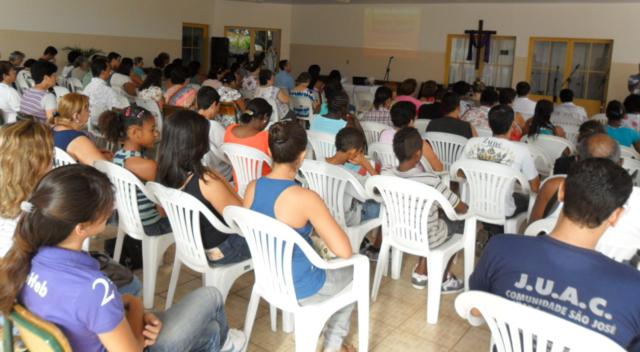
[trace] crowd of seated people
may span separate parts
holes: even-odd
[[[601,236],[614,226],[632,233],[637,194],[628,172],[622,168],[621,146],[640,148],[640,134],[633,122],[640,113],[640,96],[631,95],[622,103],[614,99],[606,105],[607,126],[588,118],[584,109],[573,103],[574,93],[566,88],[560,93],[561,105],[545,99],[533,101],[528,96],[532,87],[521,81],[513,88],[486,87],[482,82],[457,82],[444,87],[431,80],[419,86],[415,78],[406,79],[394,90],[386,86],[376,88],[370,111],[356,113],[336,69],[325,79],[318,65],[312,65],[294,81],[289,60],[279,61],[277,74],[266,68],[261,61],[240,60],[230,67],[213,67],[206,78],[199,63],[185,63],[162,52],[153,60],[154,68],[146,68],[141,57],[132,59],[115,52],[88,58],[77,52],[70,52],[60,78],[84,82],[82,89],[59,97],[51,91],[59,82],[55,61],[57,50],[51,46],[27,68],[20,67],[26,56],[18,51],[0,63],[0,109],[5,125],[0,128],[0,185],[4,186],[0,201],[0,309],[6,315],[16,302],[59,326],[75,350],[127,350],[243,351],[249,337],[228,326],[222,294],[212,287],[194,290],[165,312],[145,313],[139,298],[141,283],[132,273],[130,282],[112,282],[90,255],[81,251],[84,240],[102,234],[115,206],[114,190],[107,177],[92,167],[97,160],[108,161],[130,172],[144,183],[152,181],[191,195],[225,225],[224,210],[230,206],[242,206],[276,219],[294,229],[304,241],[317,248],[319,242],[337,258],[348,258],[359,251],[375,261],[384,233],[376,228],[359,248],[352,248],[346,231],[334,218],[321,196],[302,185],[299,171],[308,156],[307,130],[335,137],[335,153],[318,161],[344,168],[364,187],[369,179],[383,175],[422,183],[438,191],[459,215],[473,210],[456,181],[441,177],[445,163],[422,133],[441,132],[467,140],[458,158],[503,164],[524,176],[535,202],[510,185],[505,200],[505,220],[527,212],[528,223],[545,218],[558,218],[556,228],[547,236],[529,237],[506,235],[502,226],[482,223],[490,238],[469,283],[453,274],[452,259],[445,265],[442,293],[454,293],[469,288],[511,298],[509,291],[560,301],[570,298],[549,296],[536,284],[534,292],[525,288],[536,280],[552,281],[564,290],[573,287],[588,299],[601,299],[612,328],[603,333],[626,348],[640,335],[640,309],[631,295],[640,283],[640,273],[627,265],[616,263],[593,250]],[[296,298],[302,305],[333,297],[353,282],[353,270],[321,270],[296,247],[291,261]],[[224,266],[252,258],[248,243],[240,234],[223,232],[200,215],[201,241],[210,266]],[[562,126],[570,123],[579,127],[575,155],[563,155],[554,161],[553,173],[567,176],[550,178],[541,188],[541,172],[525,142],[541,135],[567,136]],[[273,163],[259,169],[261,176],[249,184],[244,195],[239,195],[236,173],[221,152],[223,144],[239,144],[263,152]],[[331,316],[324,332],[324,351],[354,351],[347,339],[354,305],[348,305]],[[435,205],[428,210],[428,247],[435,249],[452,241],[452,234],[464,232],[464,221],[450,221]],[[140,221],[148,237],[173,232],[165,211],[139,191],[136,195]],[[379,199],[360,201],[351,189],[345,189],[346,226],[382,217],[385,210]],[[396,166],[383,168],[367,154],[367,141],[361,121],[387,124],[376,142],[392,146]],[[410,281],[417,290],[427,287],[429,275],[426,258],[417,258]],[[308,98],[309,125],[297,121],[293,101]],[[66,153],[78,163],[53,169],[54,147]],[[137,99],[178,110],[162,117],[136,103]],[[49,282],[46,296],[25,282],[28,276]],[[25,90],[15,89],[20,72],[33,83]],[[416,130],[416,119],[430,119],[425,131]],[[96,140],[107,140],[114,148],[105,151]],[[109,298],[93,288],[102,281]],[[621,208],[629,201],[632,209],[626,214]],[[598,308],[585,313],[601,318]],[[478,130],[492,132],[479,138]],[[188,331],[180,327],[188,322],[191,327]]]

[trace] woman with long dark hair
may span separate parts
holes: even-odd
[[[553,113],[554,109],[553,103],[549,100],[544,99],[537,102],[533,117],[528,120],[525,127],[527,136],[531,139],[540,134],[547,135],[553,135],[561,137],[565,137],[565,131],[560,127],[554,125],[551,121],[551,114]]]

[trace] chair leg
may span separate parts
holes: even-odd
[[[251,335],[257,312],[260,300],[260,296],[257,291],[255,285],[254,285],[247,309],[244,326],[244,333],[247,338],[247,342],[245,346],[248,346],[250,341]],[[271,305],[272,309],[272,314],[276,311],[275,307]]]
[[[439,313],[439,309],[441,297],[442,278],[446,267],[446,261],[450,258],[445,258],[432,252],[427,259],[429,276],[428,284],[427,307],[427,324],[437,324]]]
[[[400,278],[402,266],[403,252],[396,248],[392,248],[391,251],[391,278],[395,280],[397,280]]]
[[[358,310],[358,336],[359,334],[358,349],[360,351],[368,351],[369,336],[370,322],[370,306],[369,299],[365,291],[359,299],[357,308]]]
[[[13,328],[13,323],[7,315],[3,315],[4,320],[3,335],[3,350],[5,351],[10,352],[14,351]]]
[[[316,351],[318,339],[322,329],[326,321],[323,320],[319,325],[316,319],[303,319],[299,318],[295,320],[295,352],[303,352]]]
[[[120,260],[123,246],[124,237],[125,235],[123,231],[119,228],[118,229],[115,246],[114,249],[114,255],[113,259],[117,262],[121,261]]]
[[[373,284],[371,296],[371,300],[375,302],[377,298],[378,291],[381,283],[382,275],[383,271],[384,271],[389,259],[389,251],[390,249],[388,244],[383,241],[380,250],[378,260],[376,266],[376,272],[375,272]]]
[[[223,301],[225,301],[232,286],[235,280],[228,272],[215,270],[210,270],[204,273],[203,272],[204,278],[203,284],[207,287],[214,287],[218,289],[223,297]]]
[[[174,297],[179,276],[181,267],[181,262],[177,255],[175,256],[173,268],[170,281],[169,286],[165,308],[165,311],[171,307]]]
[[[270,313],[271,329],[273,332],[277,332],[277,314],[278,310],[274,305],[270,304]]]
[[[152,238],[145,236],[142,241],[143,274],[143,300],[145,309],[152,309],[154,305],[154,301],[158,264],[158,257],[162,255],[158,254],[159,238]]]
[[[464,279],[465,291],[469,291],[469,280],[470,276],[473,271],[475,263],[476,237],[476,229],[477,223],[474,219],[465,221],[464,236]]]
[[[283,332],[288,333],[289,333],[293,332],[295,323],[294,314],[293,314],[289,312],[283,311],[282,317],[283,323]]]

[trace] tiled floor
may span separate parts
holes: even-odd
[[[455,295],[446,295],[442,297],[438,325],[426,325],[426,290],[417,290],[410,285],[410,272],[415,262],[415,258],[405,255],[402,277],[397,281],[384,276],[380,289],[377,301],[372,303],[370,309],[370,340],[369,345],[371,351],[396,351],[400,352],[419,351],[452,351],[459,352],[488,350],[490,335],[486,326],[473,328],[456,314],[454,308]],[[262,300],[250,341],[249,351],[257,351],[282,352],[295,350],[294,334],[282,333],[281,319],[278,319],[278,332],[271,331],[267,304]],[[230,327],[242,329],[253,282],[253,272],[239,278],[234,285],[226,301],[226,306]],[[171,264],[173,256],[173,246],[165,256],[164,264],[160,267],[157,280],[155,306],[159,311],[164,309],[171,272]],[[176,294],[175,302],[192,290],[202,285],[201,276],[183,266]],[[352,327],[349,339],[357,347],[357,318],[355,313],[352,318]],[[462,257],[453,268],[457,276],[462,277]],[[135,273],[143,280],[141,269]],[[373,277],[375,266],[371,266],[371,277]]]

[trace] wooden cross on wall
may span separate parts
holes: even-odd
[[[475,69],[478,70],[480,67],[481,53],[483,48],[485,48],[485,41],[488,43],[490,39],[491,35],[495,35],[497,33],[496,31],[486,30],[483,29],[484,22],[483,20],[479,20],[478,30],[465,30],[465,34],[469,35],[472,45],[476,47]]]

